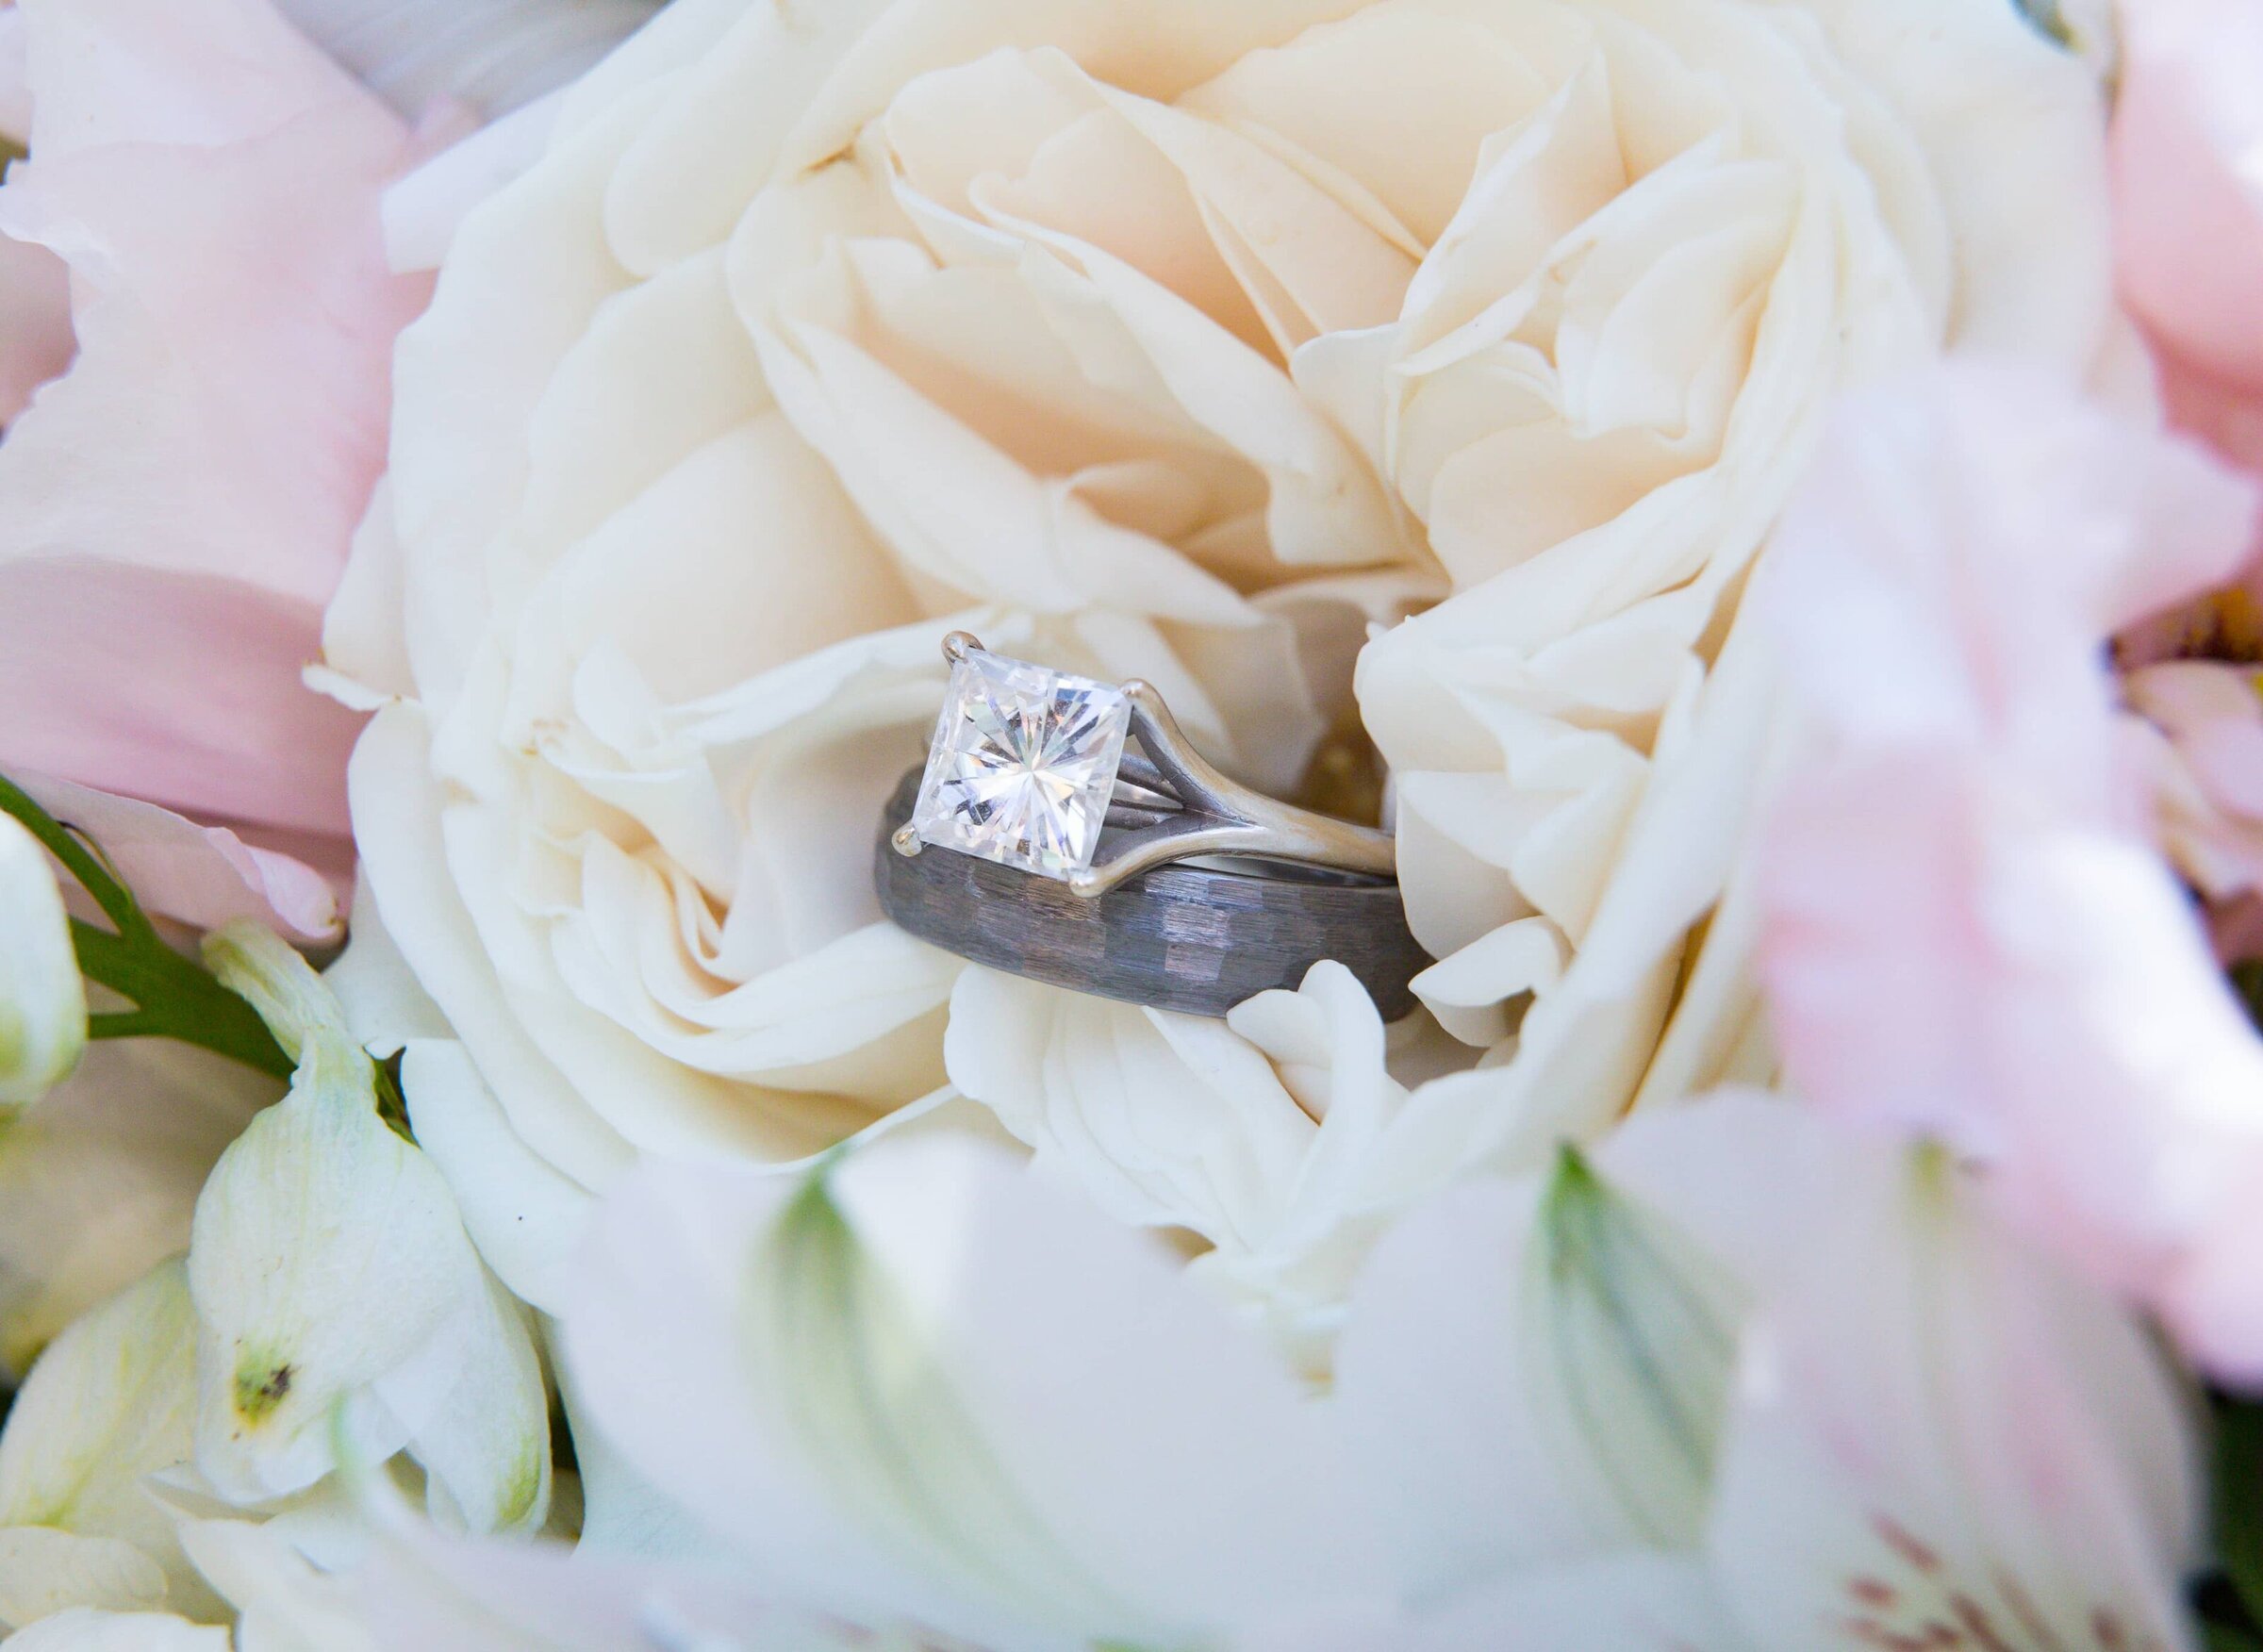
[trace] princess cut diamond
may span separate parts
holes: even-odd
[[[1129,732],[1130,704],[1118,687],[975,649],[955,663],[911,821],[918,840],[1060,881],[1091,865]]]

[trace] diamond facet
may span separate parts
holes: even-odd
[[[1113,686],[976,650],[953,667],[911,823],[920,841],[1059,880],[1091,865],[1130,728],[1130,702]]]

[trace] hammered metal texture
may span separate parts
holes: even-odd
[[[874,884],[884,911],[902,930],[974,962],[1044,983],[1139,1004],[1214,1017],[1268,988],[1296,988],[1313,963],[1333,957],[1365,984],[1385,1020],[1396,1020],[1416,1007],[1408,983],[1430,962],[1408,929],[1399,891],[1394,884],[1317,881],[1286,868],[1279,874],[1227,872],[1177,864],[1150,871],[1098,898],[1079,898],[1065,885],[949,850],[931,849],[909,858],[892,849],[889,835],[907,819],[921,777],[917,768],[906,776],[884,812],[874,851]]]

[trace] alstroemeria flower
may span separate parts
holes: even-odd
[[[1337,1398],[1396,1545],[1405,1606],[1396,1617],[1334,1622],[1321,1612],[1259,1641],[1263,1652],[1449,1652],[1471,1646],[1544,1645],[1551,1652],[1867,1652],[1878,1646],[2040,1647],[2102,1652],[2190,1645],[2179,1591],[2197,1549],[2200,1481],[2182,1396],[2142,1327],[2106,1297],[2049,1267],[1997,1221],[1983,1190],[1939,1150],[1864,1142],[1777,1099],[1727,1096],[1637,1118],[1573,1173],[1456,1191],[1386,1239],[1355,1298]],[[1443,1271],[1472,1288],[1440,1292]]]
[[[2193,1353],[2224,1373],[2263,1372],[2263,1299],[2250,1239],[2263,1181],[2263,1047],[2225,986],[2188,898],[2156,844],[2154,786],[2106,666],[2107,640],[2132,621],[2221,583],[2245,553],[2255,491],[2200,450],[2105,414],[2052,382],[1968,366],[1851,405],[1784,529],[1768,609],[1811,741],[1788,776],[1763,867],[1770,1002],[1791,1078],[1804,1093],[1844,1115],[1937,1136],[1987,1161],[1992,1183],[2083,1265],[2159,1305]]]

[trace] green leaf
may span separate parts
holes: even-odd
[[[2060,46],[2072,50],[2078,45],[2076,34],[2064,16],[2058,0],[2013,0],[2015,7],[2038,31]]]
[[[2204,1619],[2202,1627],[2206,1652],[2263,1652],[2263,1640],[2244,1627]]]
[[[2234,990],[2258,1029],[2263,1029],[2263,960],[2248,960],[2233,966],[2228,974]]]
[[[2220,1564],[2249,1617],[2263,1622],[2263,1403],[2225,1397],[2216,1404],[2212,1480],[2213,1526]]]

